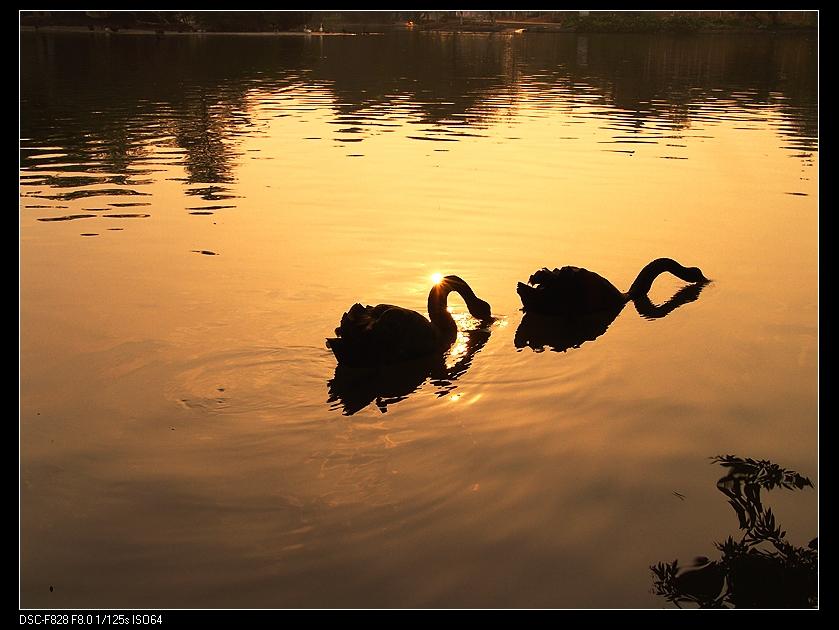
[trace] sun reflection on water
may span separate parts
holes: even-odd
[[[453,313],[453,317],[457,323],[458,329],[457,336],[453,344],[446,355],[445,361],[446,367],[449,369],[455,366],[466,354],[469,347],[468,345],[469,339],[464,329],[469,330],[469,322],[474,319],[467,313]],[[451,313],[451,306],[449,310]]]

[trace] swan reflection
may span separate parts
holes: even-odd
[[[515,346],[520,349],[528,347],[537,352],[541,352],[547,347],[554,351],[563,352],[570,348],[576,348],[588,341],[592,341],[603,334],[621,311],[623,306],[585,316],[575,317],[567,317],[537,313],[525,313],[516,331],[514,339]]]

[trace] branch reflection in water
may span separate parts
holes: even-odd
[[[786,541],[786,531],[778,524],[771,508],[764,508],[760,496],[761,489],[771,490],[776,487],[795,490],[814,486],[809,479],[792,470],[787,470],[769,461],[727,455],[712,457],[713,461],[728,469],[728,473],[717,482],[717,487],[726,497],[737,515],[742,536],[739,541],[731,537],[715,546],[722,554],[718,561],[698,556],[690,569],[679,568],[678,560],[668,563],[660,562],[652,567],[654,592],[676,605],[691,604],[703,608],[806,608],[818,606],[818,538],[811,540],[807,547],[797,547]]]

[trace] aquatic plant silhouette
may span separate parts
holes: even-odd
[[[738,541],[732,536],[714,545],[722,553],[719,560],[697,557],[692,568],[682,569],[677,560],[651,565],[654,592],[679,607],[688,603],[703,608],[807,608],[817,606],[817,576],[818,562],[817,537],[805,547],[798,547],[786,541],[786,533],[776,520],[771,508],[764,508],[760,496],[761,489],[782,488],[796,490],[814,486],[809,479],[792,470],[787,470],[769,461],[726,455],[711,458],[713,462],[729,469],[727,474],[717,482],[717,488],[725,495],[737,515],[742,533]]]

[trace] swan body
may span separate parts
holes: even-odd
[[[571,317],[585,316],[599,311],[619,309],[629,301],[643,298],[649,291],[655,278],[666,271],[690,283],[704,283],[709,281],[697,266],[688,268],[669,258],[659,258],[646,265],[640,272],[628,291],[624,293],[600,275],[582,268],[569,266],[552,270],[544,268],[534,273],[526,284],[518,282],[517,291],[522,301],[524,311]]]
[[[415,311],[388,304],[369,306],[356,303],[342,316],[340,324],[335,330],[336,337],[326,339],[326,345],[334,354],[339,364],[351,366],[376,366],[410,360],[443,350],[453,343],[457,335],[457,325],[447,309],[447,296],[453,290],[462,296],[470,313],[478,319],[487,320],[491,318],[490,304],[478,298],[466,282],[457,276],[450,275],[445,277],[431,288],[428,298],[429,319]]]

